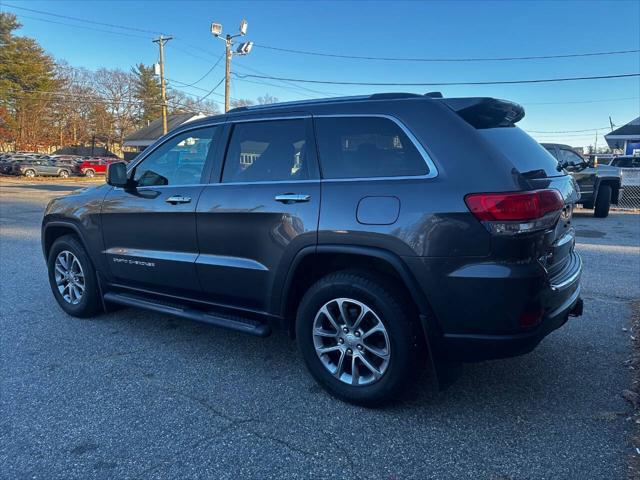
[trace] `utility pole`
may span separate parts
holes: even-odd
[[[231,63],[232,57],[234,54],[239,55],[247,55],[251,50],[254,42],[244,42],[239,45],[235,52],[233,52],[232,48],[234,44],[233,39],[239,36],[243,36],[246,34],[248,25],[247,21],[243,19],[239,27],[239,33],[235,35],[228,34],[223,38],[221,37],[222,31],[222,24],[216,23],[211,23],[211,33],[217,38],[219,38],[225,42],[225,54],[226,58],[225,67],[225,113],[230,109],[230,85]]]
[[[225,113],[230,109],[230,73],[232,53],[231,49],[232,43],[232,39],[231,35],[227,34],[225,39],[226,49],[225,79],[225,105],[224,109]]]
[[[164,72],[164,45],[174,37],[165,37],[160,35],[158,39],[153,40],[154,43],[158,43],[159,47],[159,62],[160,70],[161,88],[162,108],[162,112],[163,134],[166,134],[168,130],[167,119],[167,109],[166,88]]]

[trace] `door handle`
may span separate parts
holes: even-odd
[[[178,195],[174,195],[166,199],[165,202],[168,203],[175,205],[177,204],[181,204],[190,203],[192,198],[183,196]]]
[[[286,204],[299,203],[304,202],[308,202],[311,197],[310,195],[300,194],[293,194],[290,193],[286,194],[277,195],[274,197],[276,201]]]

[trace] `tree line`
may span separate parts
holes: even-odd
[[[155,75],[153,65],[137,64],[129,70],[100,68],[94,71],[72,66],[47,54],[34,39],[16,35],[15,31],[21,26],[14,14],[0,12],[0,150],[48,151],[70,145],[102,145],[113,151],[120,152],[125,136],[161,117],[161,90],[159,78]],[[218,104],[210,100],[194,98],[179,90],[167,88],[169,114],[192,112],[210,114],[221,113]],[[257,100],[261,103],[270,103],[278,100],[267,94]],[[250,99],[232,101],[232,106],[240,106],[254,103]]]

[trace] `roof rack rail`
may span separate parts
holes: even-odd
[[[258,110],[281,107],[301,105],[311,105],[321,103],[328,103],[359,100],[361,100],[369,97],[362,95],[364,96],[354,96],[334,97],[314,99],[283,102],[260,105],[254,105],[238,107],[229,110],[228,113],[234,112]]]
[[[400,92],[396,93],[378,93],[370,95],[368,98],[373,100],[378,99],[390,99],[413,98],[422,96],[413,93]]]
[[[397,93],[377,93],[369,95],[334,97],[314,99],[283,102],[274,103],[270,104],[243,106],[231,109],[226,113],[233,113],[247,111],[251,111],[291,106],[297,106],[312,105],[326,103],[334,103],[354,101],[365,100],[378,100],[391,99],[414,98],[422,97],[422,95],[411,93],[399,92]]]

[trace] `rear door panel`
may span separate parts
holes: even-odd
[[[292,115],[282,120],[301,119],[306,127],[307,160],[312,168],[312,179],[289,181],[260,181],[221,183],[221,168],[215,168],[212,177],[212,183],[204,189],[197,207],[196,216],[200,254],[196,262],[197,273],[206,299],[214,302],[252,310],[278,313],[279,301],[278,282],[283,278],[296,253],[306,246],[315,246],[317,242],[317,229],[320,205],[320,182],[317,172],[317,163],[310,119]],[[295,203],[277,202],[276,197],[284,194],[295,194],[309,196],[307,201]],[[229,143],[234,125],[228,125],[225,145]],[[268,117],[251,119],[258,121],[270,121]],[[225,157],[225,149],[221,149],[220,160]],[[236,123],[245,123],[248,119],[238,119]]]

